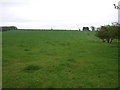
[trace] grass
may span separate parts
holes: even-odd
[[[23,71],[28,72],[32,72],[40,69],[40,67],[35,65],[29,65],[23,69],[25,70]]]
[[[2,54],[3,60],[3,88],[114,88],[118,87],[118,51],[116,40],[111,44],[103,43],[96,37],[95,36],[95,32],[71,31],[10,31],[6,32],[3,32],[3,52],[2,50],[3,56]]]
[[[0,32],[0,90],[2,87],[2,32]]]

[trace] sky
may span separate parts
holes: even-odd
[[[90,27],[91,26],[99,27],[103,25],[109,25],[113,22],[117,22],[118,20],[118,10],[114,8],[113,4],[118,4],[118,1],[120,0],[0,0],[0,26],[15,26],[19,28],[20,29],[52,29],[50,28],[57,29],[81,29],[86,26]]]

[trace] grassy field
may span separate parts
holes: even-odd
[[[3,61],[3,88],[114,88],[118,87],[118,54],[117,43],[116,39],[112,44],[103,43],[96,37],[95,36],[95,32],[79,31],[6,31],[8,32],[3,32],[2,36],[3,40],[3,49],[2,53]]]
[[[2,32],[0,32],[0,90],[2,87]]]

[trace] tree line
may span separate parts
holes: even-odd
[[[15,26],[1,26],[0,29],[0,31],[8,31],[13,30],[17,30],[17,27]]]

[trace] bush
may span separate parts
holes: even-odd
[[[111,26],[107,25],[109,26],[101,26],[101,28],[97,31],[96,36],[100,38],[100,40],[101,38],[103,42],[107,42],[110,43],[115,39],[120,39],[120,27],[118,26]]]

